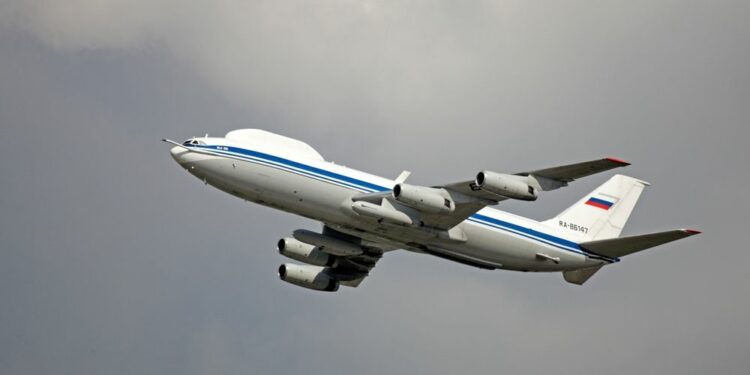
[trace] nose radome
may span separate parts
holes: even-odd
[[[184,159],[183,156],[189,151],[185,149],[185,148],[177,146],[174,147],[170,149],[170,153],[174,160],[179,164],[180,164],[184,163]]]

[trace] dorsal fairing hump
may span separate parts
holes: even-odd
[[[253,150],[283,156],[323,161],[325,159],[315,149],[306,143],[295,139],[258,129],[239,129],[228,132],[225,136],[226,139]]]

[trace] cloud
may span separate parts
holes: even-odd
[[[152,46],[165,49],[194,65],[196,71],[238,100],[280,106],[286,103],[312,102],[311,108],[331,107],[338,103],[346,106],[352,101],[393,100],[412,103],[432,94],[436,83],[451,81],[449,77],[476,71],[480,42],[464,43],[475,34],[479,41],[488,39],[480,34],[498,30],[470,26],[476,23],[486,26],[489,19],[498,14],[500,8],[489,3],[478,3],[469,11],[452,12],[459,9],[450,3],[431,2],[387,3],[376,1],[287,2],[271,1],[239,1],[193,2],[171,1],[75,0],[65,1],[14,2],[11,7],[18,15],[19,24],[50,45],[64,50],[109,49],[135,50]],[[463,30],[456,28],[456,24],[469,27]]]
[[[11,9],[18,14],[16,25],[25,28],[49,45],[62,50],[115,49],[134,52],[144,48],[162,48],[193,67],[195,73],[226,94],[227,99],[258,108],[274,108],[296,122],[329,130],[344,121],[372,122],[388,131],[412,132],[457,124],[477,131],[496,120],[484,110],[493,107],[500,111],[515,112],[518,105],[560,94],[561,87],[553,86],[561,74],[576,76],[591,67],[586,58],[574,55],[598,47],[610,50],[606,45],[633,32],[618,24],[655,11],[664,6],[649,3],[639,8],[619,6],[605,12],[603,19],[614,21],[606,36],[571,27],[559,19],[571,16],[584,25],[597,28],[604,21],[591,15],[548,4],[548,16],[539,5],[508,1],[478,1],[469,6],[449,1],[239,1],[221,0],[212,2],[95,0],[50,1],[12,1]]]
[[[722,24],[738,26],[742,22],[721,3],[711,7],[677,7],[674,2],[575,2],[570,5],[511,1],[478,1],[468,5],[451,1],[242,1],[222,0],[206,2],[124,0],[10,1],[6,13],[15,15],[3,23],[27,30],[48,45],[63,51],[115,50],[133,54],[152,49],[163,50],[235,104],[256,112],[272,112],[285,124],[314,129],[328,136],[347,124],[368,128],[370,137],[381,139],[395,135],[397,139],[423,138],[427,142],[457,141],[459,147],[471,147],[470,138],[489,146],[483,139],[489,127],[510,138],[526,137],[531,127],[559,136],[562,131],[580,133],[589,126],[620,121],[643,127],[660,108],[652,108],[657,96],[663,98],[661,105],[679,106],[684,95],[698,95],[691,87],[727,91],[703,73],[709,55],[713,67],[731,69],[737,56],[725,55],[732,49],[719,49],[721,41],[739,41],[741,35],[722,29],[679,22],[706,14]],[[449,136],[458,128],[469,137]],[[555,142],[536,140],[546,147],[557,147]],[[632,133],[620,131],[617,136],[628,137]],[[642,56],[650,56],[649,64],[642,63]],[[570,96],[572,86],[579,94]]]

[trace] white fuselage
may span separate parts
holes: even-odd
[[[490,208],[484,208],[458,225],[465,235],[462,241],[449,240],[426,228],[413,228],[376,222],[359,216],[351,210],[352,197],[364,193],[391,191],[395,181],[352,169],[300,153],[266,147],[254,147],[261,145],[224,138],[207,138],[199,138],[201,144],[186,144],[172,148],[171,154],[178,163],[196,177],[221,190],[243,199],[320,221],[337,230],[357,236],[369,241],[389,244],[393,247],[419,251],[421,246],[440,249],[446,252],[493,265],[497,268],[528,271],[556,271],[569,270],[609,263],[583,251],[577,244],[581,239],[539,222]]]

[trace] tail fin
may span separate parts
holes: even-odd
[[[615,175],[602,185],[557,216],[544,222],[555,227],[561,225],[574,225],[587,231],[582,235],[583,241],[613,238],[618,237],[627,221],[644,187],[649,185],[649,183],[630,177],[622,175]]]

